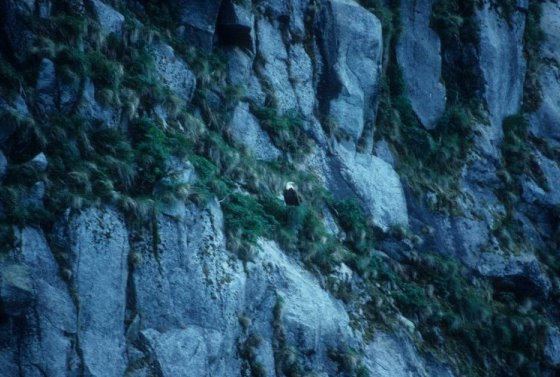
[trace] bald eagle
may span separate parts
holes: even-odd
[[[297,187],[294,182],[287,182],[284,189],[283,194],[284,200],[286,204],[286,205],[293,206],[298,206],[301,204],[302,200],[297,191]]]

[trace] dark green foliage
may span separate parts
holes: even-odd
[[[530,154],[528,144],[529,139],[528,130],[529,124],[525,117],[521,115],[515,115],[505,118],[503,123],[504,139],[502,145],[502,153],[507,170],[513,175],[518,176],[526,172],[527,170],[530,158]]]
[[[270,136],[274,144],[282,150],[295,157],[301,157],[308,153],[310,149],[310,140],[303,130],[303,120],[300,114],[294,110],[281,114],[277,109],[269,107],[259,107],[253,106],[251,109],[252,113],[260,120],[260,123]]]
[[[9,96],[13,96],[19,93],[21,84],[21,80],[20,76],[10,63],[5,59],[0,51],[0,93]]]
[[[89,67],[90,76],[92,80],[98,88],[111,88],[116,89],[119,87],[123,71],[122,67],[119,63],[110,60],[104,55],[99,52],[92,52],[87,56],[87,60]]]
[[[132,123],[130,127],[130,135],[133,146],[136,152],[136,159],[141,173],[139,177],[138,187],[141,191],[149,187],[153,187],[154,184],[161,179],[164,173],[166,160],[170,155],[170,151],[167,143],[169,142],[164,132],[150,119],[146,118],[142,118]]]
[[[250,242],[255,242],[258,238],[263,236],[270,231],[275,222],[274,218],[265,212],[262,205],[256,200],[252,196],[238,193],[233,193],[224,204],[225,212],[225,220],[229,227],[228,231],[235,233],[239,231],[244,232],[241,238]]]
[[[539,55],[540,48],[545,38],[544,34],[540,27],[541,9],[541,1],[537,0],[529,0],[529,9],[526,20],[524,39],[524,46],[525,56],[527,60],[527,71],[524,85],[523,104],[523,112],[532,112],[537,111],[542,101],[542,95],[538,76],[541,63]]]

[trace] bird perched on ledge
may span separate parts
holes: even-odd
[[[300,196],[298,192],[297,191],[297,187],[294,182],[287,182],[284,189],[283,194],[284,200],[286,204],[286,205],[293,206],[298,206],[300,205],[302,201]]]

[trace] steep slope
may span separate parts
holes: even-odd
[[[556,1],[355,0],[110,0],[0,0],[0,376],[361,376],[555,376],[560,370],[558,215],[560,178],[559,121],[560,4]],[[295,181],[305,202],[299,207],[286,206],[280,196],[286,181]]]

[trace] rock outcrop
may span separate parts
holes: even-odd
[[[326,376],[449,377],[468,375],[552,376],[560,370],[558,229],[560,198],[560,4],[549,1],[541,3],[540,27],[546,37],[536,52],[524,44],[535,16],[532,1],[463,3],[458,8],[430,0],[390,2],[343,0],[258,0],[82,1],[4,0],[0,4],[0,376],[32,377]],[[504,119],[522,112],[526,71],[537,76],[543,100],[518,128],[505,135]],[[466,67],[478,86],[479,102],[461,96],[458,83],[445,82]],[[278,187],[295,180],[304,197],[299,206],[285,206]],[[464,34],[466,24],[476,33],[467,42],[455,34],[458,45],[449,48],[439,26]],[[459,114],[442,129],[440,119],[463,106]],[[426,156],[443,160],[434,168],[416,144],[426,147]],[[387,63],[396,67],[388,78]],[[435,8],[442,18],[434,25]],[[114,83],[103,75],[115,72]]]

